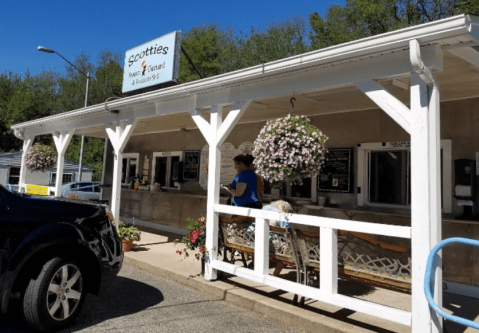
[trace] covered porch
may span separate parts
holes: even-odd
[[[423,290],[425,262],[430,249],[442,238],[442,213],[455,213],[452,185],[451,162],[454,158],[471,157],[469,151],[461,153],[462,142],[478,152],[479,142],[473,131],[478,127],[479,106],[477,82],[479,61],[479,19],[472,15],[462,15],[304,54],[226,74],[131,97],[108,103],[108,109],[102,104],[12,126],[18,138],[24,140],[24,152],[30,147],[36,135],[53,134],[59,155],[57,175],[63,173],[63,157],[72,135],[102,137],[109,140],[111,152],[106,147],[104,162],[104,183],[111,183],[110,205],[116,220],[120,218],[125,170],[133,165],[138,169],[145,161],[161,156],[176,156],[175,151],[200,150],[207,145],[208,168],[207,191],[201,188],[201,184],[169,185],[164,192],[139,198],[138,203],[152,208],[142,220],[153,220],[158,200],[153,200],[153,195],[180,204],[163,207],[158,214],[167,211],[165,219],[172,218],[179,211],[197,206],[197,212],[204,207],[207,218],[207,260],[206,280],[215,280],[219,270],[269,286],[338,306],[410,326],[413,332],[442,332],[441,320],[430,312]],[[220,197],[220,179],[224,166],[221,159],[224,144],[231,141],[235,147],[246,141],[252,142],[267,120],[285,116],[292,111],[288,100],[295,96],[295,114],[310,116],[317,127],[330,137],[328,147],[357,147],[352,190],[348,193],[328,193],[329,202],[373,209],[367,193],[366,152],[381,150],[361,144],[377,142],[392,149],[396,142],[410,142],[410,201],[404,205],[410,216],[410,223],[378,223],[314,215],[304,210],[289,214],[226,206]],[[412,283],[411,312],[345,296],[338,293],[338,230],[405,239],[412,249]],[[320,287],[314,288],[269,275],[268,248],[269,225],[265,220],[287,221],[303,226],[320,229],[321,258]],[[218,260],[218,233],[220,212],[256,218],[255,265],[253,270]],[[441,304],[442,271],[438,269],[435,282],[437,303]],[[317,179],[312,179],[309,199],[313,207],[318,195]],[[19,187],[25,186],[25,168],[22,162]],[[154,167],[147,176],[150,186],[155,184]],[[441,155],[441,140],[453,140],[453,148],[445,142]],[[61,177],[57,177],[57,196],[61,185]],[[142,216],[141,205],[133,215]],[[457,116],[464,117],[464,122],[454,122]],[[129,164],[130,159],[136,159],[136,164]],[[463,126],[472,132],[466,135]],[[441,114],[441,106],[448,111]],[[443,137],[441,130],[449,134]]]

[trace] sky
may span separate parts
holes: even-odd
[[[283,0],[273,1],[252,0],[232,1],[164,1],[85,0],[79,1],[36,0],[8,1],[0,1],[0,72],[24,73],[29,68],[31,76],[52,68],[64,75],[66,62],[57,55],[37,51],[37,46],[43,46],[54,50],[72,62],[81,51],[91,56],[91,62],[96,63],[96,56],[100,50],[109,49],[124,55],[127,50],[176,30],[188,31],[193,27],[211,24],[216,24],[223,28],[231,27],[237,31],[249,32],[251,26],[264,28],[270,23],[279,22],[299,16],[303,17],[307,23],[310,13],[317,12],[323,17],[331,3],[344,5],[344,0],[334,0],[314,1],[310,0],[290,1]]]

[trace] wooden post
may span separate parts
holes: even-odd
[[[206,249],[208,257],[206,261],[205,274],[205,280],[215,280],[217,277],[217,272],[210,264],[211,261],[217,260],[218,244],[219,214],[214,212],[214,205],[219,204],[220,180],[220,171],[221,153],[220,146],[217,142],[217,134],[222,122],[223,107],[220,105],[211,107],[210,123],[209,162],[208,185],[207,199],[206,244]]]
[[[413,132],[411,136],[411,188],[412,240],[412,332],[422,333],[427,332],[435,333],[442,332],[442,321],[435,312],[430,309],[423,290],[424,284],[425,268],[429,251],[441,240],[440,165],[440,142],[439,91],[437,86],[429,86],[414,72],[411,77],[411,109],[414,117]],[[442,307],[442,277],[441,260],[439,256],[437,273],[435,279],[435,303]]]
[[[58,154],[57,159],[57,169],[55,187],[55,197],[61,197],[62,195],[61,190],[63,178],[64,162],[64,156],[68,146],[72,138],[73,134],[75,130],[73,129],[68,131],[64,130],[53,133],[53,137]]]
[[[23,144],[22,158],[20,172],[19,186],[18,191],[21,192],[23,191],[26,192],[26,184],[25,186],[26,178],[26,168],[25,164],[26,158],[26,153],[28,150],[32,145],[34,140],[34,136],[26,136],[25,134]]]
[[[261,218],[256,218],[255,223],[255,248],[254,267],[255,275],[262,277],[269,274],[269,224],[265,219]]]
[[[121,120],[106,124],[105,128],[115,153],[112,187],[111,203],[110,205],[117,228],[119,224],[120,214],[121,190],[122,160],[123,151],[137,123],[137,119],[128,119],[126,120]]]
[[[320,276],[320,287],[321,291],[331,294],[337,294],[338,286],[338,257],[337,234],[337,230],[329,228],[322,227],[320,231],[320,261],[321,265]]]

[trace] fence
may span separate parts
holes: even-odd
[[[255,261],[254,270],[252,270],[219,260],[211,260],[209,264],[212,268],[272,287],[330,304],[349,309],[405,325],[411,326],[412,316],[411,312],[405,311],[339,294],[338,293],[338,255],[337,238],[338,230],[350,231],[411,239],[411,227],[397,226],[337,219],[299,214],[282,213],[216,204],[214,208],[215,216],[215,227],[218,229],[219,213],[231,214],[252,217],[256,218],[255,227]],[[286,280],[269,275],[269,223],[265,220],[275,220],[317,227],[321,228],[320,237],[320,255],[321,259],[320,282],[320,287],[316,288]]]

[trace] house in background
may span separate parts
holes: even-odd
[[[18,151],[16,152],[0,153],[0,184],[10,184],[14,190],[18,190],[18,186],[20,177],[20,170],[22,158],[22,151]],[[26,184],[49,186],[54,185],[56,180],[57,168],[56,163],[53,167],[43,171],[32,171],[27,169],[26,178]],[[78,179],[79,164],[71,161],[65,160],[65,163],[63,175],[63,184],[72,182]],[[82,179],[84,181],[91,181],[93,172],[97,169],[85,165],[83,166]]]

